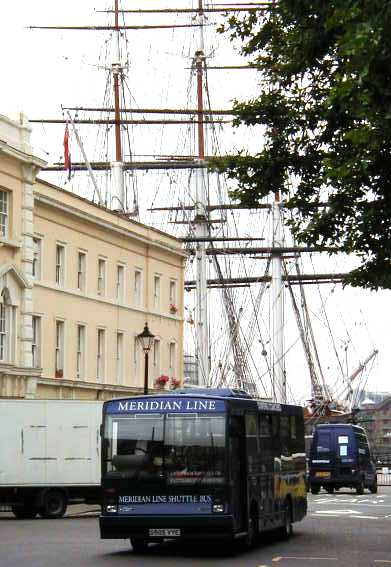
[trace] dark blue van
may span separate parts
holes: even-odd
[[[357,425],[340,423],[338,424],[320,424],[315,427],[310,451],[309,468],[309,483],[311,492],[316,495],[322,486],[327,492],[332,493],[337,489],[344,487],[355,488],[358,495],[362,494],[365,488],[369,489],[372,493],[377,493],[377,480],[375,464],[371,454],[365,430]]]

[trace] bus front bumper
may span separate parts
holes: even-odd
[[[204,515],[199,517],[193,516],[192,517],[180,515],[171,516],[142,516],[104,515],[102,514],[99,519],[100,525],[100,534],[102,539],[125,539],[131,537],[156,541],[169,538],[176,539],[232,539],[235,535],[234,526],[232,516],[228,515]]]

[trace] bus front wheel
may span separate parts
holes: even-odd
[[[147,552],[148,548],[148,544],[147,540],[141,538],[137,538],[131,537],[130,539],[130,543],[134,552],[137,553],[143,553]]]

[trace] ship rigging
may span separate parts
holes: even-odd
[[[323,372],[311,322],[304,284],[311,284],[318,289],[321,283],[338,285],[344,272],[308,273],[303,270],[303,254],[311,258],[319,250],[297,246],[283,226],[287,214],[278,194],[251,211],[230,201],[225,181],[207,170],[210,157],[224,154],[226,145],[221,141],[235,116],[229,104],[234,95],[225,96],[225,104],[212,105],[213,91],[219,91],[219,78],[210,80],[209,73],[232,70],[238,73],[256,73],[255,66],[240,62],[236,65],[210,64],[217,52],[209,37],[216,27],[214,19],[231,12],[272,10],[270,2],[217,5],[198,0],[190,8],[121,9],[119,0],[114,0],[114,5],[108,10],[98,11],[110,20],[107,25],[49,26],[33,26],[43,30],[107,32],[111,38],[111,48],[107,47],[108,61],[102,66],[109,70],[103,106],[62,106],[63,117],[32,117],[31,123],[70,125],[80,158],[73,161],[73,180],[78,171],[88,171],[91,187],[90,198],[123,214],[163,228],[180,236],[189,252],[189,272],[186,283],[186,290],[194,290],[186,308],[187,334],[195,346],[189,352],[196,365],[195,380],[201,386],[232,386],[248,390],[255,395],[283,401],[295,398],[287,383],[287,355],[297,342],[303,342],[304,357],[308,365],[312,398],[323,404],[333,396]],[[171,35],[191,32],[192,38],[186,53],[179,59],[190,72],[186,101],[175,108],[168,99],[160,106],[136,105],[134,76],[132,84],[128,76],[136,56],[126,35],[154,32]],[[114,131],[114,154],[107,149],[105,159],[95,159],[84,150],[82,128],[104,126],[103,140],[108,143]],[[153,145],[147,139],[152,127],[157,127],[162,151],[140,154],[136,152],[137,140],[141,138],[143,148]],[[286,321],[286,289],[292,301],[296,331],[289,330]],[[145,196],[151,172],[159,172],[161,178]],[[57,160],[46,168],[47,174],[61,171],[65,165]],[[165,21],[146,23],[139,18],[154,18],[158,13]],[[165,64],[165,69],[172,79],[176,71]],[[160,206],[170,199],[173,206]],[[169,51],[170,39],[164,48]],[[176,77],[175,89],[180,85]],[[266,299],[268,287],[271,295]]]

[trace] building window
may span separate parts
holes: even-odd
[[[169,372],[171,377],[175,377],[176,375],[175,369],[176,355],[176,345],[174,342],[170,342],[172,343],[169,343]]]
[[[117,332],[116,341],[116,372],[117,384],[122,384],[123,380],[123,333],[121,332]]]
[[[57,285],[62,286],[64,285],[64,274],[65,252],[65,248],[63,245],[57,244],[56,247],[56,276],[55,280]]]
[[[0,190],[0,235],[4,237],[8,236],[9,219],[8,214],[8,192]]]
[[[134,337],[133,346],[133,368],[136,375],[139,368],[139,341],[137,337]]]
[[[64,374],[64,321],[56,321],[56,340],[55,363],[55,378],[62,378]]]
[[[160,308],[160,287],[161,279],[159,275],[155,275],[154,278],[154,306],[155,310],[159,310]]]
[[[41,317],[37,316],[33,316],[32,319],[32,368],[41,368]]]
[[[16,307],[11,304],[9,290],[5,287],[1,293],[0,314],[0,360],[13,363],[15,359],[16,345],[15,346],[16,332],[15,324],[16,320]]]
[[[42,244],[42,239],[34,237],[33,240],[33,253],[32,272],[32,276],[37,280],[41,280],[41,266]]]
[[[117,265],[116,286],[116,297],[119,302],[123,302],[124,296],[124,266],[122,265]]]
[[[153,349],[153,371],[155,378],[160,374],[160,342],[159,338],[154,340]]]
[[[84,292],[86,288],[86,253],[84,252],[79,251],[78,254],[78,260],[77,283],[77,289],[82,292]]]
[[[172,280],[170,280],[169,289],[169,303],[175,305],[176,305],[176,281]]]
[[[136,269],[134,273],[134,303],[137,307],[141,305],[142,281],[142,271],[138,269]]]
[[[97,336],[97,380],[103,383],[105,376],[105,329],[98,329]]]
[[[85,345],[86,329],[85,325],[77,325],[77,349],[76,372],[76,376],[78,380],[83,380],[85,377]]]
[[[106,260],[99,258],[98,261],[98,274],[97,287],[98,295],[105,295],[106,277]]]

